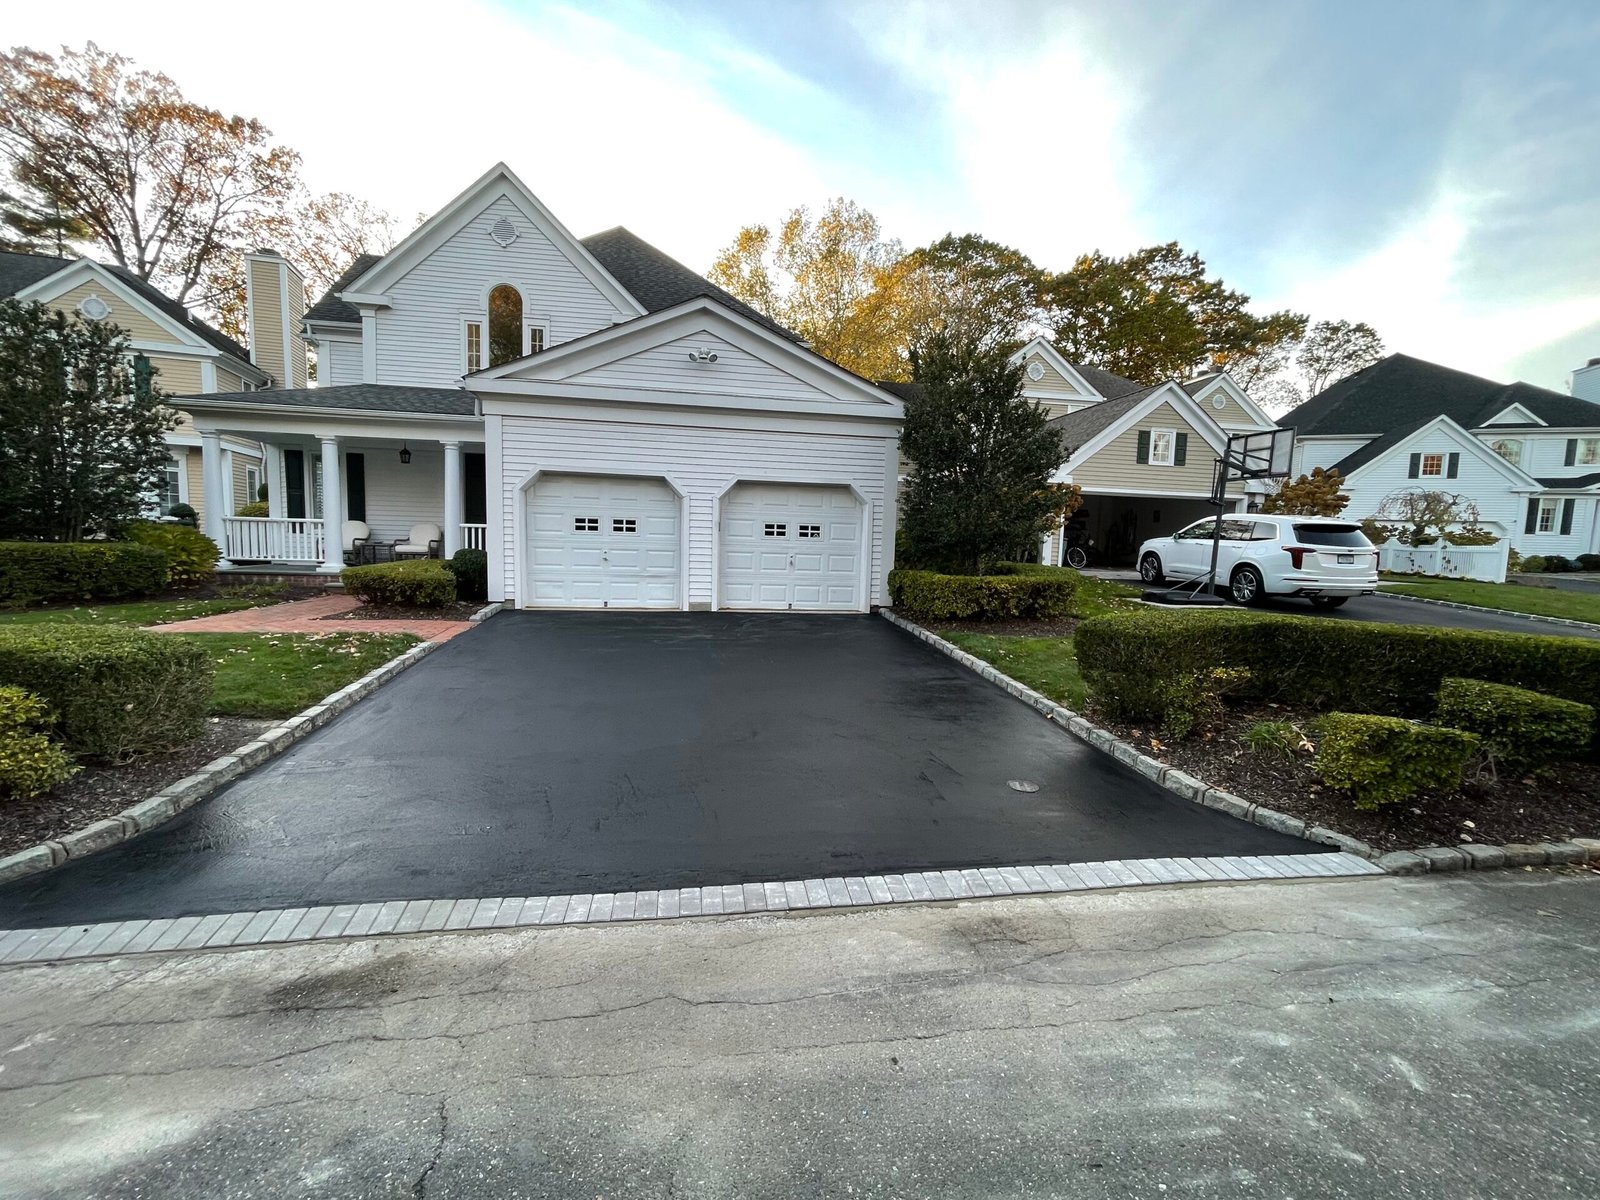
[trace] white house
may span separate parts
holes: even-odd
[[[893,553],[899,400],[811,351],[801,340],[620,227],[579,241],[503,164],[495,166],[383,257],[362,256],[309,311],[291,313],[296,334],[318,349],[319,386],[188,396],[181,401],[199,431],[207,473],[221,472],[224,438],[244,435],[267,446],[271,515],[256,520],[208,514],[207,527],[229,560],[282,562],[334,573],[344,564],[343,522],[365,521],[375,541],[399,541],[418,522],[441,526],[443,554],[479,546],[490,556],[490,596],[522,607],[865,610],[884,602]]]
[[[1358,519],[1377,514],[1387,496],[1413,488],[1452,492],[1474,502],[1487,529],[1509,539],[1511,548],[1526,556],[1600,553],[1600,404],[1522,383],[1506,385],[1396,353],[1330,387],[1284,416],[1280,424],[1297,429],[1293,471],[1298,475],[1319,466],[1339,469],[1351,501],[1345,513]]]

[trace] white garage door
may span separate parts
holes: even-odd
[[[538,607],[607,608],[680,608],[680,501],[663,481],[643,478],[587,476],[546,476],[535,482],[528,499],[530,606]]]
[[[719,545],[719,606],[731,609],[786,610],[861,610],[862,507],[847,487],[739,484],[722,499]]]

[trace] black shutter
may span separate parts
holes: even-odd
[[[366,507],[364,461],[364,455],[360,453],[347,452],[345,458],[345,480],[347,496],[348,520],[366,522]]]
[[[1453,452],[1448,455],[1447,464],[1447,478],[1453,479],[1458,477],[1460,454],[1457,452]]]
[[[1530,534],[1537,532],[1537,525],[1540,502],[1537,498],[1529,498],[1525,524],[1525,533]]]
[[[1150,430],[1140,430],[1137,435],[1136,461],[1140,464],[1148,464],[1150,459]]]
[[[486,456],[481,453],[465,453],[463,492],[464,524],[486,524]]]
[[[285,514],[288,518],[303,519],[307,516],[306,503],[304,451],[297,449],[285,449],[282,454],[285,479],[284,493],[285,497]]]
[[[1570,535],[1573,524],[1575,505],[1575,498],[1565,498],[1562,503],[1559,532],[1563,535]]]
[[[1408,477],[1414,479],[1420,477],[1421,469],[1421,453],[1412,453],[1409,457]]]
[[[1187,446],[1188,436],[1186,432],[1177,432],[1176,437],[1174,459],[1174,465],[1181,466],[1186,465]]]
[[[1578,440],[1575,438],[1566,440],[1564,465],[1568,466],[1572,466],[1576,465],[1576,461],[1578,444]]]

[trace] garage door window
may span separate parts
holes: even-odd
[[[801,524],[798,529],[798,536],[803,539],[810,538],[821,538],[821,526],[817,524]]]
[[[783,537],[787,536],[787,525],[782,523],[766,523],[764,526],[764,537]]]
[[[633,518],[612,518],[612,533],[619,533],[632,534],[637,532],[637,520]]]
[[[574,518],[574,532],[598,532],[600,527],[599,517],[590,517],[580,516]]]

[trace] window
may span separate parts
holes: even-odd
[[[1225,518],[1222,523],[1221,538],[1225,540],[1236,541],[1252,540],[1255,523],[1245,519],[1237,518]]]
[[[801,538],[820,538],[822,533],[820,524],[801,524],[798,528],[798,536]]]
[[[1150,465],[1173,465],[1174,459],[1175,433],[1169,430],[1154,430],[1151,432],[1149,461]]]
[[[1506,461],[1514,465],[1521,465],[1523,444],[1520,440],[1512,439],[1499,439],[1491,443],[1491,448]]]
[[[787,525],[783,523],[766,523],[764,526],[764,537],[783,537],[787,536]]]
[[[259,468],[247,465],[245,469],[246,493],[247,491],[246,502],[256,502],[260,495],[261,477]]]
[[[465,338],[466,372],[470,374],[483,368],[482,347],[482,323],[470,320],[465,326]]]
[[[156,494],[156,503],[159,510],[157,515],[167,515],[173,506],[182,502],[182,480],[183,464],[176,460],[170,460],[165,466],[161,483]]]
[[[1537,532],[1544,533],[1554,532],[1556,525],[1556,517],[1558,501],[1551,499],[1540,500],[1537,518]]]
[[[1421,463],[1421,476],[1439,476],[1444,474],[1444,455],[1440,453],[1422,454]]]
[[[489,348],[489,366],[493,367],[522,357],[524,333],[522,296],[517,289],[508,284],[501,284],[490,290],[488,304]]]
[[[1211,539],[1215,524],[1214,519],[1209,518],[1191,525],[1173,536],[1175,540],[1186,540]]]
[[[1587,466],[1600,465],[1600,438],[1579,438],[1577,442],[1577,451],[1574,464]]]
[[[574,518],[574,532],[599,532],[600,524],[598,517],[587,517],[579,516]]]
[[[637,532],[637,522],[635,518],[612,518],[612,532],[631,534]]]
[[[1359,525],[1351,524],[1295,524],[1294,529],[1295,540],[1303,545],[1314,546],[1332,546],[1342,548],[1370,549],[1372,545]]]
[[[524,348],[524,354],[533,355],[541,353],[547,346],[547,333],[546,326],[541,323],[531,323],[526,326]]]

